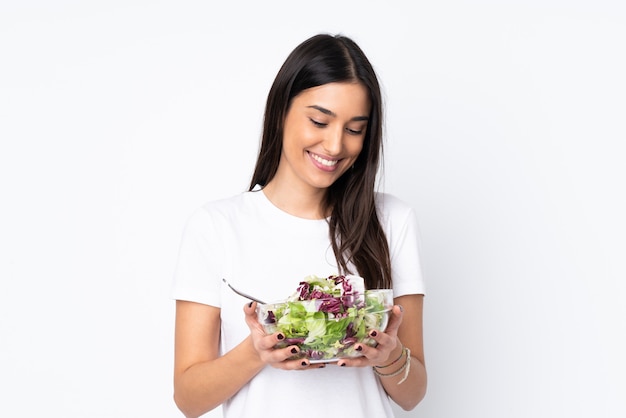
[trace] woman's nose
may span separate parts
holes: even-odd
[[[343,129],[334,129],[332,130],[328,129],[323,143],[323,147],[330,157],[331,156],[337,155],[341,152],[343,145]]]

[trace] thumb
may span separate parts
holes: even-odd
[[[253,323],[257,322],[258,318],[257,313],[257,303],[252,301],[250,302],[245,304],[243,308],[246,322]]]
[[[403,309],[401,305],[394,305],[392,308],[391,313],[388,324],[384,332],[389,334],[396,335],[403,318]]]
[[[243,308],[245,316],[245,321],[251,330],[251,331],[255,331],[259,332],[264,335],[265,333],[263,329],[258,320],[257,312],[256,310],[257,306],[257,302],[250,302],[245,304]]]
[[[256,315],[256,302],[252,301],[250,302],[245,304],[244,307],[244,312],[246,315],[247,316],[252,316]]]

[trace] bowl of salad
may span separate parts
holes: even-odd
[[[257,306],[258,320],[268,335],[279,331],[286,337],[275,346],[280,348],[296,344],[300,350],[293,358],[308,358],[311,363],[331,362],[341,358],[362,356],[355,348],[358,342],[372,346],[376,343],[368,336],[370,331],[374,329],[382,331],[386,329],[393,304],[393,293],[391,289],[379,289],[365,290],[363,278],[351,275],[335,275],[325,278],[310,276],[300,283],[295,293],[286,300]]]

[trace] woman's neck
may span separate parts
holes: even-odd
[[[263,188],[263,192],[270,202],[280,209],[294,216],[307,219],[325,219],[329,214],[325,205],[326,189],[318,189],[314,188],[306,189],[299,187],[290,186],[284,182],[278,182],[273,179]]]

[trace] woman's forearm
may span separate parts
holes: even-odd
[[[407,374],[405,375],[406,368],[400,373],[394,376],[387,376],[379,377],[386,392],[393,400],[397,404],[403,409],[408,411],[416,407],[419,402],[423,399],[426,393],[427,381],[426,369],[423,363],[412,355],[407,361],[411,362],[405,366],[409,369]],[[404,364],[400,364],[397,368],[401,368]]]
[[[407,347],[403,358],[396,363],[388,367],[374,369],[383,374],[394,376],[378,376],[387,394],[404,410],[411,410],[417,406],[425,396],[427,387],[427,375],[424,357],[422,322],[424,295],[405,295],[396,299],[396,303],[403,307],[404,316],[398,332],[398,342],[400,347]],[[409,353],[408,362],[404,370],[400,370],[407,360]],[[392,360],[396,358],[397,352],[393,352]]]
[[[232,350],[224,355],[213,360],[195,364],[177,375],[174,381],[174,399],[177,405],[186,417],[197,417],[217,407],[234,395],[264,367],[264,363],[260,360],[251,342],[251,337],[248,337]]]

